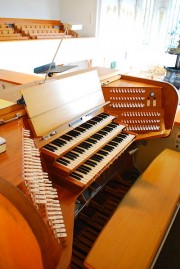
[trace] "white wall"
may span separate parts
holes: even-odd
[[[33,74],[34,68],[43,65],[47,64],[51,62],[57,50],[60,40],[54,39],[56,40],[52,40],[18,41],[4,42],[0,42],[0,69],[10,70],[24,73]],[[97,52],[97,48],[96,39],[92,37],[93,38],[80,38],[64,39],[56,56],[54,61],[57,65],[62,64],[68,65],[69,64],[73,65],[73,63],[81,61],[90,60],[96,57]]]
[[[98,22],[97,19],[97,15],[99,4],[98,6],[99,1],[97,0],[59,0],[60,4],[60,17],[62,22],[64,23],[68,22],[72,24],[82,24],[83,27],[82,30],[78,32],[79,36],[81,37],[85,37],[96,36],[96,26]]]
[[[58,0],[6,0],[0,0],[0,17],[5,18],[16,18],[37,19],[43,19],[60,20],[60,1]]]
[[[96,20],[97,0],[29,0],[0,0],[0,17],[5,18],[16,18],[58,20],[71,23],[76,22],[83,24],[83,30],[79,32],[80,37],[91,37],[95,36]],[[53,58],[60,41],[58,40],[38,40],[34,41],[22,41],[0,42],[0,69],[4,69],[31,74],[32,74],[34,68],[51,62]],[[95,38],[77,38],[79,39],[63,40],[62,45],[55,59],[56,64],[66,64],[93,59],[96,54],[97,47]]]
[[[27,0],[0,0],[0,17],[5,18],[15,18],[38,19],[43,19],[60,20],[64,23],[68,22],[71,23],[78,23],[83,25],[83,29],[80,31],[78,33],[80,37],[89,37],[96,36],[97,14],[100,0]]]

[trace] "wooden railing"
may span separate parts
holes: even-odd
[[[64,35],[65,28],[63,23],[61,21],[47,20],[36,20],[24,19],[4,18],[0,18],[0,41],[16,40],[33,39],[49,39],[62,38]],[[74,37],[78,37],[77,33],[71,30],[69,30],[68,35],[65,37],[70,37],[70,38]]]

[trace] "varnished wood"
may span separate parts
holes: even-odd
[[[14,185],[17,186],[22,182],[22,128],[23,124],[22,119],[20,119],[13,122],[6,124],[4,124],[0,126],[0,136],[4,137],[6,140],[6,152],[0,154],[0,166],[1,176]]]
[[[1,235],[0,244],[1,242],[0,261],[0,267],[3,269],[9,268],[16,269],[31,268],[36,266],[40,269],[44,268],[43,267],[40,250],[37,241],[29,227],[22,217],[16,209],[12,203],[8,202],[10,201],[0,194],[0,201],[1,205],[0,208],[0,215],[1,219],[0,223]],[[34,255],[32,260],[31,255]]]
[[[59,25],[60,23],[60,21],[58,20],[52,20],[34,19],[18,18],[0,18],[0,22],[1,24],[4,23],[11,24],[15,23],[31,25],[29,24],[48,24]]]
[[[33,127],[35,136],[44,136],[50,132],[54,131],[59,127],[76,119],[84,114],[89,113],[89,111],[105,103],[97,73],[96,71],[91,71],[93,72],[89,72],[54,81],[48,81],[47,83],[24,89],[22,89],[22,93],[25,99],[27,112]]]
[[[40,80],[43,78],[39,75],[35,75],[37,74],[32,75],[18,72],[9,70],[1,69],[0,70],[0,80],[7,82],[9,82],[15,85],[19,85],[24,84],[38,80]]]
[[[42,31],[46,30],[60,33],[65,31],[65,29],[64,25],[61,21],[57,20],[45,20],[31,19],[11,18],[0,18],[0,22],[3,27],[0,27],[0,33],[5,34],[6,34],[6,36],[0,37],[0,41],[4,41],[32,39],[37,38],[40,36],[45,39],[48,37],[53,39],[53,35],[49,32],[49,34],[42,36]],[[68,37],[78,37],[77,33],[69,29],[69,33]],[[32,31],[34,32],[33,28],[37,29],[36,33],[32,33]],[[27,29],[30,28],[30,30]]]
[[[0,244],[1,248],[0,255],[0,268],[5,269],[5,268],[20,269],[27,268],[54,269],[60,258],[61,254],[61,244],[55,240],[40,216],[25,195],[14,186],[5,180],[0,178],[0,227],[1,231]]]
[[[138,78],[127,76],[122,75],[122,79],[125,79],[131,81],[137,82],[144,83],[147,85],[151,85],[159,87],[162,87],[162,98],[164,113],[165,116],[164,119],[166,129],[171,129],[174,122],[174,120],[178,103],[178,94],[176,89],[172,84],[162,81],[150,80],[148,79]]]
[[[121,115],[121,113],[126,112],[136,112],[140,111],[141,112],[158,111],[160,114],[160,130],[153,131],[149,130],[143,131],[137,131],[138,135],[138,139],[146,139],[154,137],[164,137],[169,135],[171,131],[173,125],[177,107],[178,103],[178,96],[176,88],[172,85],[165,82],[146,79],[129,76],[121,75],[121,78],[112,82],[103,85],[103,91],[106,101],[110,101],[109,106],[106,106],[105,111],[110,114],[114,113],[118,115],[118,120],[123,122],[123,118],[129,120]],[[123,108],[112,107],[110,102],[119,103],[121,106],[121,102],[127,104],[133,102],[126,99],[118,99],[118,92],[116,94],[115,101],[113,101],[111,91],[132,90],[137,88],[141,91],[143,89],[148,96],[152,92],[156,97],[156,106],[149,107],[145,105],[142,107],[129,107],[127,106]],[[137,127],[138,125],[138,120],[144,120],[144,117],[140,117],[134,116],[129,119],[137,120]],[[149,120],[153,120],[153,116],[145,117]],[[146,101],[149,98],[146,96],[144,100]],[[122,91],[119,96],[123,97]],[[127,97],[127,91],[124,96]],[[131,93],[129,96],[131,97]]]
[[[6,152],[0,154],[0,165],[1,177],[5,178],[9,182],[20,189],[25,193],[24,188],[24,181],[22,171],[23,167],[22,166],[22,135],[23,119],[20,119],[13,122],[6,124],[0,126],[0,135],[6,139],[7,143],[7,147]],[[55,185],[58,191],[60,202],[68,236],[62,242],[62,256],[59,263],[57,265],[57,269],[63,269],[68,268],[71,259],[72,247],[73,233],[74,219],[75,201],[78,196],[64,189],[59,185]],[[34,219],[34,225],[36,225],[36,221]],[[49,251],[47,247],[47,252]]]
[[[119,205],[109,222],[101,233],[90,252],[85,262],[85,267],[89,269],[100,269],[117,268],[130,269],[149,268],[157,251],[165,232],[172,217],[174,211],[179,199],[180,191],[179,171],[180,159],[180,153],[172,150],[166,149],[154,160],[133,186]]]
[[[1,109],[7,107],[11,106],[15,103],[1,99],[0,100],[0,107]]]
[[[22,97],[20,90],[23,86],[20,85],[24,84],[28,84],[33,85],[38,82],[36,81],[42,80],[42,77],[37,75],[30,75],[22,73],[12,71],[8,70],[0,69],[0,80],[2,84],[3,85],[4,85],[0,91],[0,125],[9,121],[10,121],[18,116],[19,117],[26,115],[26,112],[23,104],[17,104],[18,100]]]

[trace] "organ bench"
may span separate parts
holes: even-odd
[[[140,269],[151,268],[154,259],[173,217],[178,207],[179,210],[180,182],[179,168],[180,164],[180,153],[166,148],[159,156],[158,155],[144,172],[137,180],[119,205],[114,214],[99,236],[85,261],[85,267],[89,269],[109,269],[107,268]]]

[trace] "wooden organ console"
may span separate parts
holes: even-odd
[[[27,89],[22,89],[22,93],[26,106],[29,117],[29,123],[31,124],[35,139],[35,143],[40,150],[42,157],[45,161],[48,173],[55,179],[65,186],[69,185],[70,190],[74,192],[81,191],[89,185],[116,159],[123,150],[132,143],[135,138],[135,134],[123,131],[126,126],[115,122],[117,116],[104,113],[104,108],[107,104],[104,100],[104,98],[96,71],[92,71],[86,73],[71,77],[71,79],[67,78],[58,80],[53,83],[54,87],[49,92],[49,83],[40,85]],[[42,105],[38,102],[34,102],[33,97],[36,97],[37,100],[41,100],[42,94],[47,95],[47,99],[44,99]],[[71,85],[79,90],[72,91]],[[51,124],[47,124],[51,117]],[[87,86],[85,81],[90,81]],[[63,125],[58,125],[60,121]]]
[[[101,68],[94,68],[90,70],[76,72],[47,80],[46,83],[36,82],[19,87],[26,116],[18,120],[18,126],[13,121],[8,124],[15,128],[22,126],[23,167],[21,183],[17,185],[33,204],[62,250],[59,260],[54,268],[58,269],[75,268],[84,268],[83,262],[101,230],[111,217],[116,207],[133,183],[123,177],[133,166],[132,156],[127,151],[133,149],[137,140],[168,136],[172,129],[178,101],[178,97],[175,88],[168,83],[126,76]],[[84,230],[85,225],[86,231],[80,239],[75,235]],[[88,211],[88,206],[92,204],[93,206]],[[6,128],[2,134],[6,135]],[[3,161],[2,168],[6,167]],[[96,212],[100,213],[97,218]],[[105,188],[106,197],[103,192]],[[98,219],[98,223],[94,222]]]

